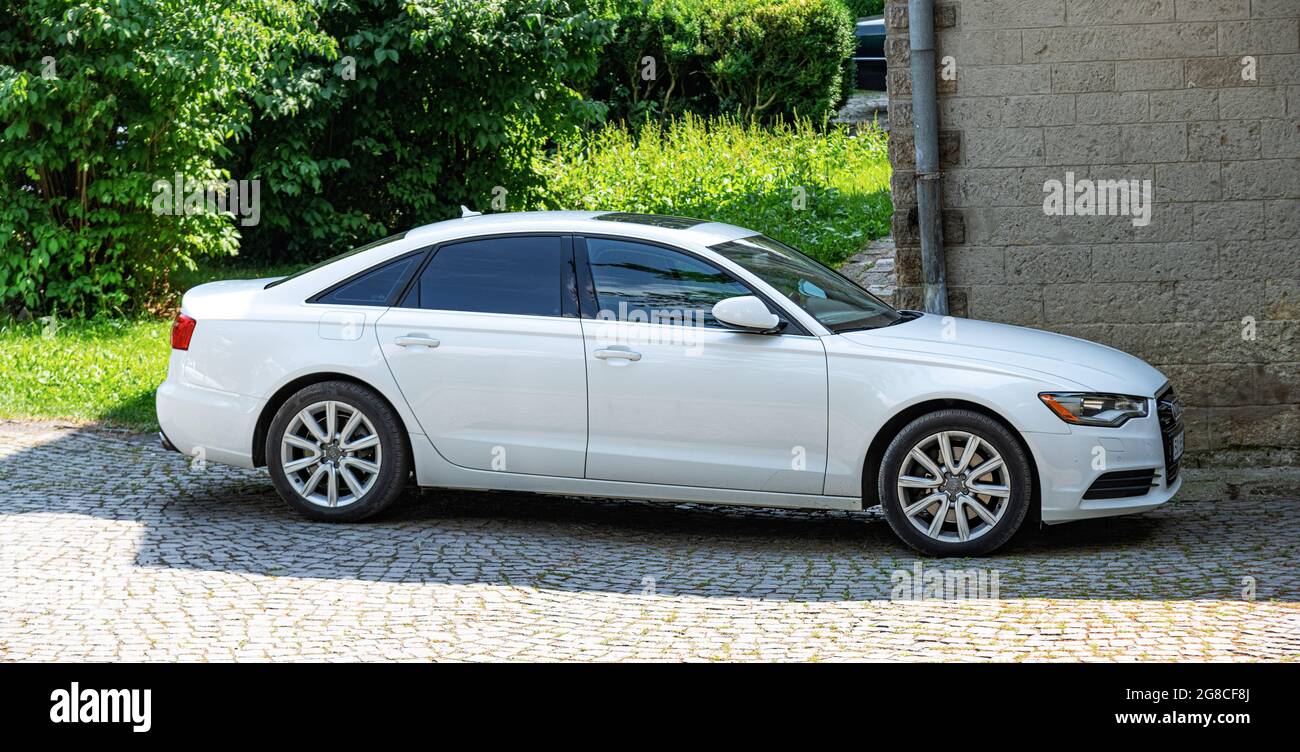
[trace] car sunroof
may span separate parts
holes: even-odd
[[[615,212],[596,216],[594,219],[598,220],[646,225],[671,229],[687,229],[708,222],[704,220],[663,215]]]

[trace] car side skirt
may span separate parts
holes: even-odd
[[[424,434],[410,434],[418,483],[421,487],[472,490],[517,491],[553,495],[570,495],[591,497],[680,502],[693,502],[726,505],[799,509],[858,511],[862,509],[861,497],[849,497],[782,493],[584,479],[489,471],[460,467],[449,462],[438,453]]]

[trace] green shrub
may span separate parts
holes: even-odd
[[[82,312],[125,308],[166,283],[169,272],[203,255],[235,253],[239,239],[232,217],[206,212],[185,216],[158,215],[153,211],[154,181],[180,174],[190,180],[227,180],[218,163],[230,138],[247,130],[252,96],[272,97],[293,78],[288,61],[302,53],[330,54],[329,40],[311,32],[312,6],[290,0],[121,0],[117,2],[62,0],[15,0],[0,7],[0,308]]]
[[[827,263],[838,263],[874,238],[887,234],[892,210],[884,133],[871,128],[856,135],[839,126],[820,132],[806,120],[769,127],[742,123],[733,118],[705,119],[688,116],[666,125],[651,122],[635,133],[624,126],[610,126],[579,143],[564,147],[537,168],[547,179],[547,193],[538,201],[538,208],[622,211],[681,215],[731,223],[754,229],[794,246]]]
[[[852,21],[842,0],[592,0],[603,16],[618,20],[615,35],[604,56],[593,95],[609,104],[613,118],[635,122],[690,112],[703,115],[730,114],[769,121],[805,117],[819,123],[846,96],[844,70],[853,48]]]
[[[612,22],[591,15],[580,0],[358,0],[328,7],[321,25],[337,42],[340,59],[315,61],[322,73],[308,80],[295,100],[269,102],[238,153],[235,170],[263,180],[263,222],[247,233],[243,253],[260,262],[316,259],[396,230],[459,215],[458,204],[482,210],[520,207],[538,182],[528,166],[552,139],[599,120],[604,111],[585,100],[574,89],[595,73],[598,50],[608,40]]]
[[[851,14],[855,19],[863,17],[882,15],[884,11],[885,0],[845,0]]]

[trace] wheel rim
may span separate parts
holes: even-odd
[[[315,505],[331,508],[348,506],[362,498],[376,484],[382,464],[382,449],[378,435],[372,423],[359,409],[340,401],[321,401],[308,406],[295,415],[286,428],[281,443],[281,465],[287,479],[301,498]]]
[[[997,525],[1009,506],[1012,489],[1009,472],[1001,455],[990,443],[971,433],[960,431],[942,431],[924,438],[911,449],[901,466],[897,480],[897,493],[904,514],[910,524],[929,538],[945,542],[965,542],[984,536]]]

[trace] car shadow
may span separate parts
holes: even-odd
[[[408,492],[388,514],[359,524],[316,523],[298,516],[275,493],[266,472],[196,464],[138,435],[83,430],[51,432],[18,440],[0,431],[0,480],[10,491],[0,499],[0,526],[10,515],[75,515],[136,525],[140,529],[134,563],[139,567],[231,572],[243,575],[458,585],[494,585],[625,594],[647,592],[715,598],[753,598],[804,601],[875,600],[921,593],[916,579],[982,574],[979,597],[1132,600],[1241,600],[1249,577],[1256,599],[1300,600],[1300,583],[1293,564],[1300,552],[1300,502],[1284,501],[1173,502],[1146,514],[1052,526],[1017,538],[1005,549],[986,557],[936,560],[919,556],[899,542],[878,509],[852,513],[775,510],[678,503],[593,500],[531,494],[457,491]]]

